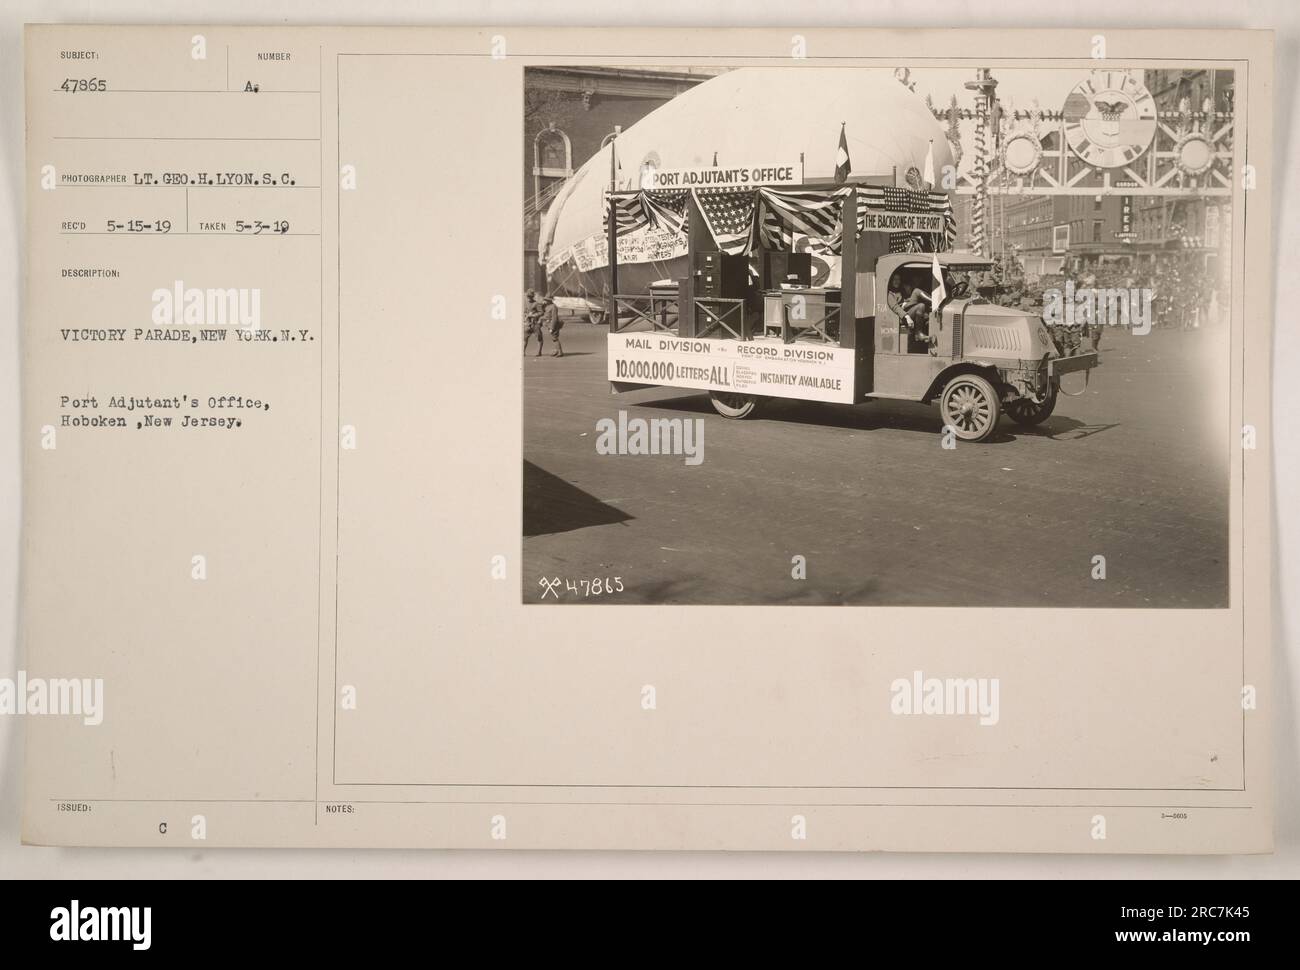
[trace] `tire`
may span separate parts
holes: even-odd
[[[976,442],[987,440],[996,429],[1000,415],[1000,402],[998,392],[988,380],[976,374],[959,374],[951,379],[943,390],[940,401],[940,410],[945,429],[951,427],[956,437],[961,440]]]
[[[599,326],[604,324],[606,319],[606,311],[593,310],[588,312],[587,317],[589,322],[595,325]]]
[[[1006,414],[1016,423],[1026,427],[1038,426],[1053,414],[1058,398],[1057,384],[1053,381],[1047,397],[1040,403],[1035,403],[1025,398],[1018,398],[1008,402],[1005,407]]]
[[[710,399],[713,407],[721,416],[731,419],[744,419],[753,417],[760,407],[759,399],[753,396],[733,393],[710,391]]]

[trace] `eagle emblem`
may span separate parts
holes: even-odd
[[[1128,105],[1126,100],[1108,101],[1097,99],[1094,103],[1105,121],[1118,121]]]

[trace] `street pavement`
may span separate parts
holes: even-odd
[[[606,376],[605,328],[570,323],[562,333],[567,357],[531,356],[524,358],[524,602],[1215,608],[1228,605],[1228,458],[1234,439],[1227,426],[1227,340],[1224,331],[1156,331],[1141,337],[1113,328],[1102,335],[1102,362],[1081,397],[1062,397],[1051,419],[1028,430],[1003,417],[995,439],[943,449],[937,406],[881,401],[854,406],[777,401],[757,419],[731,421],[716,414],[703,392],[658,388],[612,396]],[[703,419],[703,462],[689,467],[679,455],[597,455],[597,421],[631,417]],[[805,557],[806,579],[792,578],[794,556]],[[1105,556],[1105,579],[1094,578],[1096,556]],[[1082,390],[1082,375],[1069,375],[1066,389]]]

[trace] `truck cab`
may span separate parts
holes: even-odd
[[[1002,413],[1024,426],[1042,423],[1055,409],[1062,374],[1094,368],[1099,360],[1095,350],[1064,357],[1041,318],[1031,312],[997,306],[978,293],[974,280],[994,267],[992,261],[958,253],[904,253],[878,256],[873,274],[862,274],[875,292],[868,303],[874,310],[867,326],[872,335],[869,359],[864,356],[860,381],[864,399],[883,398],[938,402],[944,423],[958,439],[977,441],[991,436]],[[900,311],[900,293],[904,300],[919,290],[928,296],[939,295],[938,307],[925,306],[913,316]]]

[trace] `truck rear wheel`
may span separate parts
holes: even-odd
[[[1042,402],[1036,403],[1026,398],[1017,398],[1007,403],[1005,409],[1008,416],[1017,423],[1023,426],[1035,426],[1040,424],[1048,418],[1053,412],[1058,399],[1057,386],[1053,382],[1047,395]]]
[[[959,374],[951,379],[943,390],[940,401],[940,412],[946,428],[950,427],[958,439],[975,442],[984,441],[994,433],[1000,416],[1000,401],[996,390],[988,380],[976,374]]]
[[[710,391],[710,398],[714,409],[722,416],[734,419],[742,419],[752,417],[759,408],[759,399],[753,396],[734,393]]]

